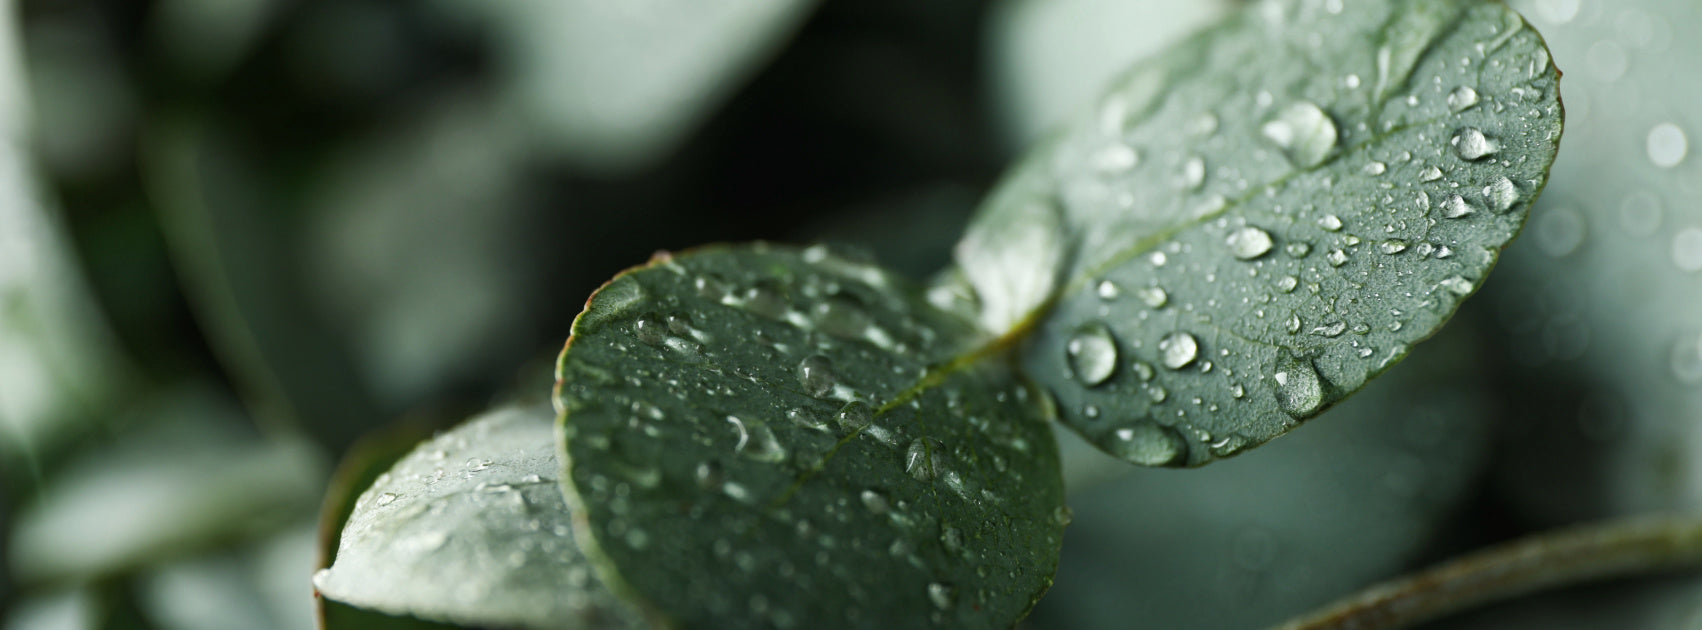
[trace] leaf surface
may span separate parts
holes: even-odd
[[[603,576],[685,627],[1011,627],[1051,583],[1065,517],[1056,445],[1047,426],[1044,398],[1019,381],[1007,365],[968,352],[989,341],[971,322],[933,306],[913,287],[877,268],[816,246],[802,251],[758,244],[663,256],[608,283],[587,304],[558,368],[570,497],[585,514],[581,536],[602,560]]]
[[[400,625],[408,618],[480,628],[646,628],[636,610],[620,601],[593,576],[591,566],[575,544],[569,526],[573,516],[560,493],[552,417],[547,407],[514,407],[491,412],[419,445],[373,484],[358,501],[343,530],[335,562],[313,578],[319,594],[331,602],[394,616]],[[362,627],[372,618],[333,604],[324,611],[329,629]]]
[[[1062,420],[1105,451],[1143,465],[1201,465],[1263,443],[1328,408],[1406,355],[1410,345],[1432,335],[1477,287],[1522,225],[1555,157],[1562,125],[1555,70],[1539,35],[1500,2],[1411,0],[1371,3],[1262,2],[1128,72],[1092,110],[1037,150],[1006,179],[959,244],[958,262],[982,299],[984,325],[1012,337],[1027,337],[1022,364],[1056,395]]]

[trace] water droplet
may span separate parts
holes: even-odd
[[[1379,251],[1386,255],[1392,255],[1400,253],[1406,250],[1408,245],[1405,241],[1398,239],[1389,239],[1381,242],[1378,246]]]
[[[664,320],[657,313],[644,313],[634,320],[632,327],[632,331],[635,337],[643,343],[653,346],[661,346],[666,340],[668,335]]]
[[[1298,279],[1294,276],[1284,276],[1276,281],[1276,288],[1281,292],[1285,294],[1293,292],[1298,285]]]
[[[1458,156],[1462,159],[1469,161],[1476,161],[1495,154],[1499,149],[1498,145],[1479,130],[1475,128],[1465,128],[1456,134],[1451,141]]]
[[[1109,301],[1117,299],[1120,295],[1120,289],[1116,284],[1109,280],[1104,280],[1098,284],[1096,290],[1097,294],[1101,299]]]
[[[1139,161],[1139,154],[1132,148],[1126,145],[1118,144],[1105,147],[1096,152],[1091,159],[1094,167],[1103,172],[1115,174],[1125,172],[1137,165]]]
[[[1348,256],[1344,250],[1340,249],[1334,249],[1325,255],[1327,262],[1333,267],[1339,267],[1347,262]]]
[[[1515,183],[1505,176],[1499,176],[1483,189],[1483,193],[1491,209],[1497,213],[1504,213],[1511,209],[1519,200],[1520,192]]]
[[[955,587],[944,583],[935,582],[929,584],[927,588],[928,599],[940,610],[949,610],[955,605],[956,595],[957,591]]]
[[[1297,418],[1305,417],[1317,411],[1324,401],[1323,384],[1316,370],[1309,361],[1294,356],[1285,352],[1278,358],[1273,375],[1273,380],[1276,385],[1274,393],[1279,405],[1285,413]]]
[[[1217,116],[1210,112],[1203,112],[1189,121],[1187,128],[1188,133],[1195,135],[1209,135],[1213,133],[1217,130],[1219,124],[1219,120]]]
[[[1694,332],[1685,332],[1672,347],[1670,353],[1670,365],[1675,377],[1683,383],[1692,384],[1702,382],[1702,342]]]
[[[1242,260],[1251,260],[1262,256],[1270,251],[1274,245],[1269,233],[1257,227],[1249,226],[1243,226],[1231,232],[1227,239],[1227,243],[1233,255]]]
[[[820,429],[825,428],[827,423],[822,417],[815,414],[804,408],[793,408],[786,412],[787,418],[797,424],[804,427],[814,429]]]
[[[860,499],[865,508],[871,513],[876,515],[885,514],[889,509],[889,500],[882,494],[872,490],[863,490],[860,495]]]
[[[808,395],[819,398],[824,397],[831,393],[837,383],[837,378],[830,359],[822,355],[811,355],[800,362],[797,371],[800,384]]]
[[[1303,258],[1309,254],[1311,250],[1311,245],[1304,242],[1291,242],[1285,246],[1285,250],[1288,255],[1294,258]]]
[[[1168,295],[1166,291],[1159,287],[1145,287],[1137,291],[1137,298],[1144,304],[1151,308],[1155,309],[1164,307],[1168,302]]]
[[[1171,333],[1160,340],[1159,345],[1162,364],[1167,368],[1174,370],[1179,370],[1194,362],[1198,355],[1198,343],[1196,338],[1190,333],[1178,331]]]
[[[1327,214],[1318,219],[1319,226],[1328,231],[1334,232],[1342,229],[1344,224],[1338,216],[1331,214]]]
[[[1458,113],[1477,105],[1479,101],[1479,96],[1476,90],[1468,86],[1461,86],[1449,93],[1446,100],[1450,108],[1453,112]]]
[[[1105,382],[1114,372],[1119,357],[1116,343],[1109,329],[1102,323],[1090,323],[1079,328],[1066,344],[1068,362],[1072,372],[1085,385],[1091,387]]]
[[[835,419],[840,427],[848,431],[860,430],[870,425],[873,419],[873,410],[868,404],[857,399],[847,404],[836,414]]]
[[[1205,178],[1206,171],[1203,159],[1198,157],[1192,157],[1183,164],[1182,171],[1176,183],[1185,190],[1196,190],[1202,186]]]
[[[1474,288],[1474,284],[1469,280],[1461,276],[1449,276],[1440,282],[1440,286],[1445,289],[1458,295],[1463,296],[1470,294]]]
[[[772,319],[783,319],[789,308],[784,292],[776,283],[770,280],[762,280],[753,285],[744,292],[740,305],[758,315]]]
[[[1145,466],[1166,466],[1178,464],[1186,456],[1187,448],[1185,440],[1172,429],[1149,421],[1139,421],[1132,426],[1113,431],[1103,443],[1104,450],[1117,457],[1134,464]]]
[[[1167,263],[1167,255],[1163,252],[1153,252],[1149,257],[1150,263],[1155,267],[1164,267]]]
[[[397,494],[385,492],[379,495],[375,501],[376,505],[383,506],[394,502],[398,498]]]
[[[864,337],[872,324],[872,319],[863,305],[849,296],[841,294],[832,296],[821,302],[816,304],[812,311],[813,318],[820,329],[828,334],[843,338],[858,339]]]
[[[1286,322],[1287,332],[1290,334],[1297,334],[1301,329],[1303,325],[1301,320],[1298,315],[1291,315]]]
[[[464,464],[467,471],[475,473],[483,471],[491,467],[492,461],[487,459],[469,458]]]
[[[712,490],[719,489],[725,481],[724,468],[717,462],[708,461],[698,464],[695,470],[695,480],[699,488],[705,490]]]
[[[1679,164],[1687,156],[1688,144],[1686,135],[1681,128],[1671,122],[1664,122],[1654,126],[1648,134],[1646,144],[1648,158],[1656,166],[1662,168],[1670,168]]]
[[[1151,366],[1143,362],[1137,361],[1131,363],[1131,367],[1135,372],[1138,378],[1143,382],[1149,381],[1154,377],[1155,373]]]
[[[1313,328],[1311,333],[1315,335],[1333,338],[1339,336],[1346,330],[1346,323],[1341,321],[1337,321]]]
[[[1702,228],[1688,227],[1676,233],[1673,240],[1671,255],[1672,261],[1682,272],[1694,272],[1702,269]]]
[[[1156,404],[1164,402],[1168,396],[1168,392],[1162,386],[1152,385],[1148,390],[1150,401]]]
[[[927,441],[920,439],[914,441],[908,446],[905,456],[905,472],[918,481],[927,482],[934,480],[943,470],[941,463],[943,446],[936,443],[931,444]]]
[[[718,302],[723,300],[729,293],[729,283],[719,276],[712,274],[705,274],[694,279],[693,283],[698,295],[706,300]]]
[[[1476,212],[1477,206],[1460,195],[1456,194],[1450,194],[1444,200],[1441,205],[1442,214],[1444,218],[1454,219],[1461,218]]]
[[[1283,151],[1295,166],[1309,168],[1318,165],[1333,151],[1338,140],[1338,130],[1332,119],[1315,104],[1301,101],[1284,108],[1275,119],[1265,123],[1261,128],[1263,135]]]
[[[1380,161],[1371,161],[1365,165],[1362,172],[1367,175],[1372,176],[1378,176],[1384,174],[1387,169],[1387,165]]]
[[[1428,166],[1420,172],[1420,180],[1423,182],[1432,182],[1441,179],[1443,175],[1439,168],[1435,166]]]

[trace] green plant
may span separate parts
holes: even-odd
[[[1358,390],[1434,332],[1479,285],[1543,188],[1561,136],[1558,77],[1540,37],[1500,3],[1413,1],[1368,5],[1265,3],[1128,72],[1090,113],[1030,153],[992,194],[956,249],[956,266],[923,285],[895,276],[858,254],[826,247],[716,246],[658,257],[604,285],[589,301],[558,364],[559,436],[550,436],[538,408],[497,412],[423,444],[377,480],[353,507],[334,564],[315,580],[337,616],[371,610],[473,626],[553,627],[574,616],[589,625],[798,626],[833,618],[849,625],[1007,626],[1019,620],[1047,588],[1069,514],[1049,423],[1063,423],[1109,453],[1139,465],[1200,466],[1275,438]],[[1694,532],[1675,526],[1607,531],[1597,549],[1653,548],[1664,562],[1694,557]],[[1554,570],[1555,580],[1613,572]],[[1466,601],[1456,593],[1426,612]]]

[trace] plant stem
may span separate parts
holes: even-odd
[[[1632,518],[1557,530],[1539,534],[1481,550],[1411,576],[1380,584],[1276,627],[1272,630],[1377,630],[1407,627],[1483,604],[1542,590],[1592,581],[1702,565],[1702,516]]]

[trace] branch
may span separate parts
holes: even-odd
[[[1408,577],[1380,584],[1277,627],[1272,630],[1381,630],[1407,627],[1483,604],[1552,588],[1631,575],[1702,566],[1702,516],[1682,517],[1640,517],[1564,529],[1531,536],[1479,551]]]

